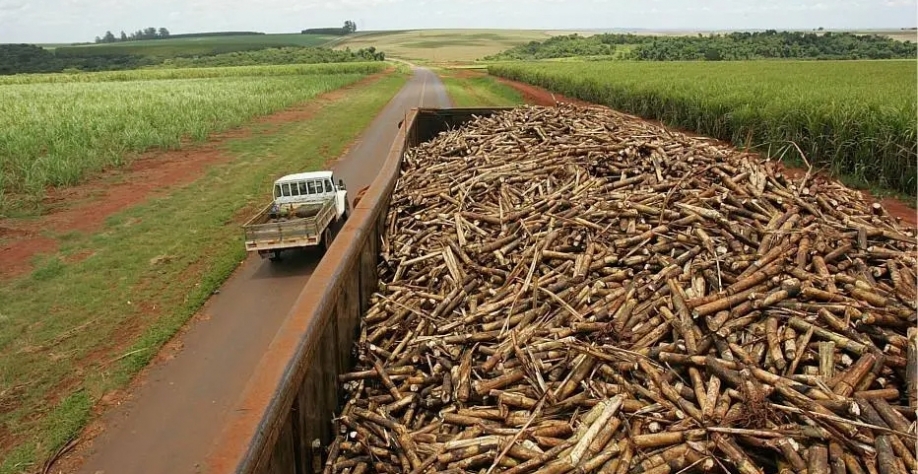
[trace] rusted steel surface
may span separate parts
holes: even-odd
[[[354,199],[354,205],[356,206],[360,201],[363,197],[369,188],[369,186],[367,186],[359,190]]]
[[[390,197],[395,186],[402,157],[406,148],[434,137],[440,131],[457,126],[476,115],[486,115],[500,109],[413,109],[405,119],[378,175],[354,207],[353,212],[319,264],[261,363],[205,465],[205,473],[230,473],[321,472],[322,450],[333,438],[331,418],[337,407],[341,390],[336,377],[351,367],[351,347],[356,335],[358,319],[367,309],[369,298],[376,287],[380,234],[384,232]]]

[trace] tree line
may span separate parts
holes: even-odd
[[[670,36],[644,36],[629,34],[601,34],[585,37],[576,34],[552,37],[542,42],[531,42],[485,58],[489,60],[525,60],[589,56],[614,57],[621,59],[655,61],[694,60],[720,61],[725,60],[779,59],[912,59],[918,52],[918,45],[909,41],[903,42],[877,35],[857,35],[850,33],[809,33],[768,30],[764,32],[736,32],[724,35]]]
[[[371,47],[354,51],[348,49],[341,51],[320,47],[303,47],[265,48],[255,51],[203,55],[195,53],[189,57],[178,55],[169,58],[131,54],[114,54],[110,52],[95,54],[82,53],[78,55],[69,54],[64,51],[54,51],[30,44],[0,44],[0,75],[89,71],[123,70],[158,65],[177,67],[251,65],[302,64],[361,61],[385,61],[385,54]]]
[[[53,51],[31,44],[0,44],[0,75],[22,74],[29,73],[53,73],[71,70],[88,71],[120,70],[137,68],[154,64],[155,60],[151,58],[127,54],[113,54],[76,56],[65,54],[58,54]]]
[[[326,28],[317,28],[305,29],[301,31],[301,34],[310,34],[331,35],[342,36],[354,33],[357,30],[356,23],[350,20],[344,22],[343,27],[337,28],[332,27]]]
[[[150,27],[133,32],[129,35],[122,30],[117,38],[111,31],[107,31],[102,37],[97,36],[95,39],[95,43],[111,43],[142,40],[163,39],[171,37],[168,29],[164,27],[158,29],[153,27]]]

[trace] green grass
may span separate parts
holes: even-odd
[[[274,47],[297,46],[321,46],[338,37],[328,35],[278,34],[268,35],[233,35],[208,37],[129,41],[116,43],[68,46],[57,46],[56,53],[79,56],[106,55],[119,55],[126,54],[162,58],[199,55],[209,55]]]
[[[440,76],[453,103],[457,107],[497,107],[522,105],[524,101],[520,93],[513,88],[500,83],[491,76],[461,77],[447,73],[440,73]]]
[[[15,440],[15,447],[0,451],[0,474],[20,473],[39,465],[88,421],[91,407],[103,394],[122,387],[195,312],[245,257],[238,221],[267,198],[272,180],[292,169],[318,169],[341,152],[367,126],[405,82],[406,74],[389,75],[356,93],[323,107],[312,120],[287,124],[272,133],[231,140],[224,147],[233,159],[229,163],[211,168],[207,175],[167,196],[150,201],[110,217],[104,229],[92,235],[72,234],[62,240],[60,253],[48,258],[31,274],[2,284],[0,291],[0,439]],[[164,254],[171,257],[153,264],[155,258]],[[75,263],[74,255],[91,255]]]
[[[185,68],[190,67],[216,67],[268,65],[313,64],[359,62],[381,60],[375,51],[359,50],[339,50],[323,47],[283,47],[249,51],[240,51],[215,55],[190,58],[172,58],[164,60],[162,64],[149,67],[162,67],[166,68],[175,67]]]
[[[604,105],[743,146],[748,145],[771,156],[782,156],[797,164],[802,162],[791,142],[799,146],[810,163],[859,186],[891,190],[916,196],[916,113],[918,109],[915,61],[801,61],[665,62],[611,62],[505,63],[488,68],[490,73],[540,86],[569,96]]]
[[[0,86],[0,194],[6,197],[6,208],[0,208],[0,216],[17,202],[32,204],[43,197],[46,187],[72,185],[105,168],[123,166],[133,155],[152,148],[174,149],[187,139],[202,140],[210,133],[226,129],[359,80],[369,72],[382,70],[386,65],[376,63],[371,65],[356,64],[350,74],[346,65],[333,65],[329,68],[301,67],[260,67],[107,73],[75,77],[103,78],[102,82],[41,82]],[[136,80],[103,81],[114,77],[128,77]],[[317,70],[336,73],[314,74]]]

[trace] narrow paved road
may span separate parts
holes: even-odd
[[[315,252],[293,253],[277,265],[256,256],[248,258],[200,312],[204,316],[179,338],[183,348],[174,358],[153,367],[145,384],[136,391],[132,399],[102,416],[105,429],[94,441],[79,472],[89,474],[174,474],[195,473],[221,429],[223,416],[241,393],[264,351],[269,345],[318,262]],[[370,184],[381,166],[397,132],[397,124],[411,107],[447,107],[451,105],[445,89],[437,76],[428,70],[417,68],[409,81],[380,114],[346,155],[333,164],[333,170],[344,179],[353,197],[359,189]]]

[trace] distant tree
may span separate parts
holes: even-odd
[[[301,30],[301,34],[331,35],[347,35],[355,32],[357,27],[355,22],[348,20],[344,22],[344,26],[336,28],[335,27],[321,28],[312,28]]]
[[[107,43],[154,39],[167,38],[172,37],[168,29],[164,27],[157,28],[153,27],[149,27],[136,31],[127,35],[123,29],[120,33],[120,36],[116,36],[108,32],[101,38],[97,37],[96,43]]]
[[[29,44],[0,44],[0,75],[27,73],[57,72],[63,69],[62,63],[52,52],[41,47]],[[97,37],[98,43],[103,39]]]
[[[716,48],[708,47],[705,52],[705,59],[709,61],[720,61],[723,59],[720,51]]]

